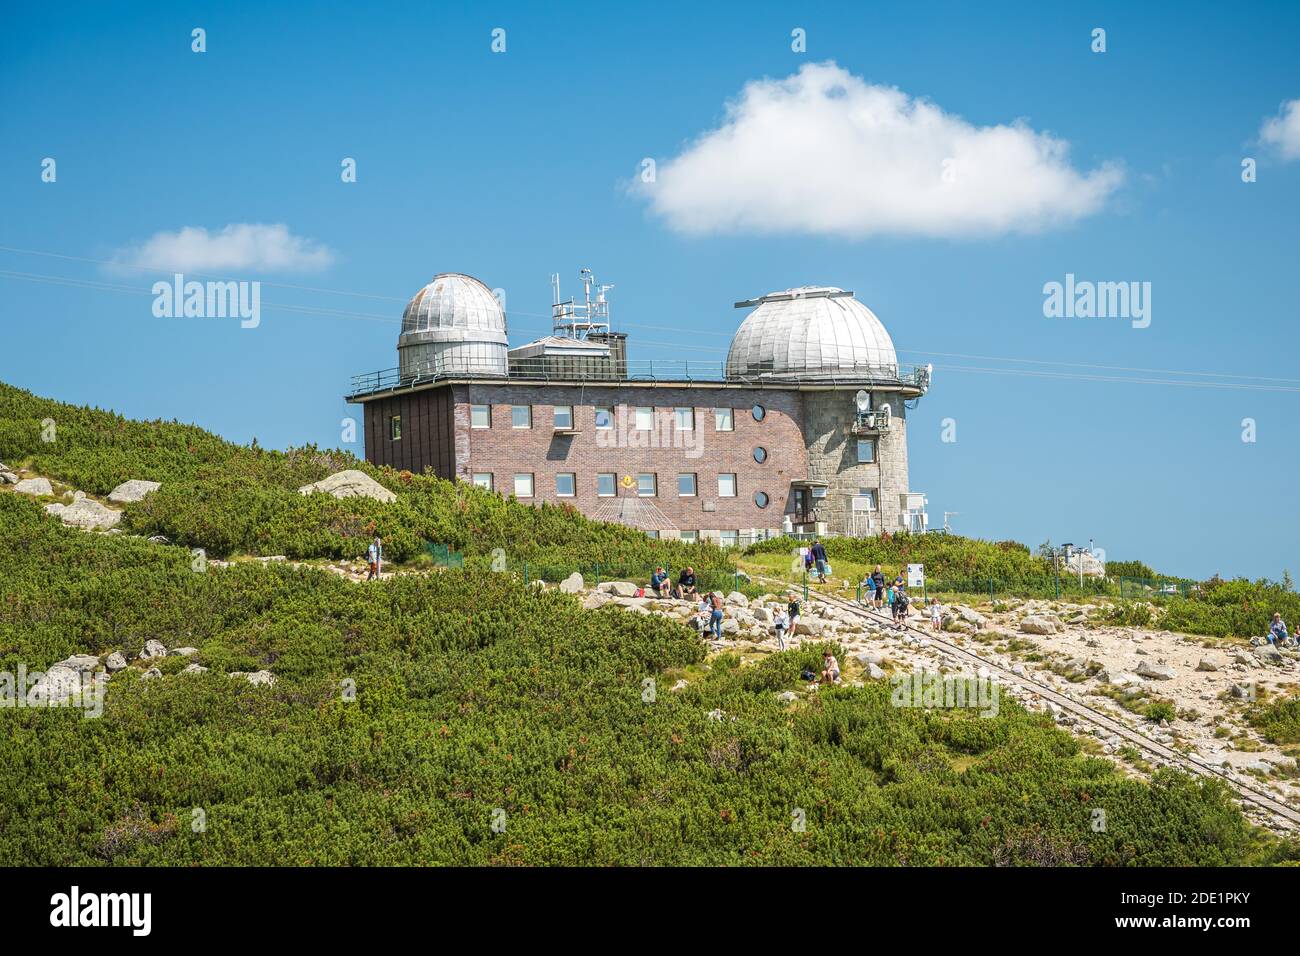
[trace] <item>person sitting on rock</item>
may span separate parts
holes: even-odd
[[[1279,612],[1275,612],[1272,617],[1272,621],[1269,629],[1268,640],[1270,644],[1281,644],[1287,641],[1289,636],[1286,626]]]
[[[823,662],[823,669],[821,673],[821,682],[832,684],[839,684],[841,677],[840,667],[837,660],[830,650],[824,651]]]
[[[679,576],[677,584],[673,592],[673,596],[680,599],[691,600],[698,596],[695,573],[692,567],[685,567]]]
[[[669,576],[663,567],[658,567],[652,575],[650,580],[651,588],[654,593],[657,597],[664,597],[668,587]]]

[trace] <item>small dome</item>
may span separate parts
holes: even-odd
[[[399,361],[402,378],[421,376],[505,375],[508,363],[505,315],[497,298],[485,284],[471,276],[455,273],[444,273],[436,276],[413,297],[405,309],[398,343]]]
[[[728,353],[727,377],[813,379],[832,375],[895,380],[899,375],[897,358],[891,338],[877,317],[849,293],[837,288],[807,286],[769,294],[751,303],[757,306],[736,331]]]

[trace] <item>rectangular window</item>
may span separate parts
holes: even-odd
[[[716,431],[733,431],[734,427],[733,410],[730,408],[715,408],[714,410]]]
[[[594,413],[595,429],[612,429],[614,426],[613,406],[595,406]]]
[[[390,439],[396,441],[401,439],[401,415],[390,416]]]
[[[638,496],[645,497],[652,497],[656,496],[656,476],[652,473],[642,473],[637,475],[637,488]]]
[[[736,476],[733,472],[729,474],[719,474],[718,479],[718,493],[719,497],[735,497],[737,493],[736,486]]]
[[[697,492],[697,487],[696,476],[693,472],[689,474],[679,474],[677,479],[678,481],[678,491],[679,497],[689,497],[696,496]]]
[[[491,406],[486,404],[476,404],[471,406],[471,427],[475,429],[487,429],[491,427]]]
[[[556,494],[560,497],[573,497],[576,493],[576,476],[572,473],[558,473],[556,476]]]
[[[858,439],[857,444],[857,463],[873,463],[875,460],[875,441],[872,439]]]
[[[680,534],[680,541],[687,543],[696,543],[698,540],[698,531],[682,531]]]
[[[611,497],[616,495],[616,475],[613,473],[599,473],[597,476],[597,495],[604,497]]]
[[[473,484],[481,488],[491,491],[493,488],[493,477],[492,473],[474,473],[472,477]]]
[[[637,407],[635,410],[635,430],[653,430],[654,424],[654,411],[652,407]]]
[[[739,541],[739,532],[736,530],[724,530],[720,532],[720,540],[719,542],[722,547],[734,547],[738,545]]]
[[[695,419],[694,412],[694,408],[688,408],[678,407],[674,409],[675,421],[675,426],[678,431],[693,431]]]
[[[650,539],[659,539],[660,535],[658,530],[648,530],[646,533]]]
[[[517,498],[533,498],[533,475],[530,473],[525,474],[519,473],[514,475],[514,493]]]
[[[859,512],[876,510],[876,493],[875,489],[860,488],[852,500],[852,510]]]
[[[573,427],[573,410],[572,406],[554,406],[554,428],[557,430],[571,430]]]
[[[512,405],[512,427],[518,429],[532,428],[531,405]]]

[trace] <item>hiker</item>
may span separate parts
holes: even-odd
[[[778,605],[774,607],[774,627],[779,650],[782,651],[786,650],[785,641],[785,635],[789,629],[790,625],[790,619],[785,610]]]
[[[689,600],[699,596],[696,584],[696,576],[692,567],[685,567],[679,576],[677,584],[673,591],[673,597]]]
[[[367,580],[373,580],[380,577],[382,558],[382,541],[380,535],[376,535],[367,550],[368,564],[368,573]]]
[[[1285,624],[1278,611],[1273,614],[1268,636],[1268,640],[1270,644],[1281,644],[1288,640],[1289,635]]]
[[[929,606],[932,630],[936,632],[940,631],[942,628],[943,608],[939,603],[937,598],[931,597]]]
[[[895,586],[892,584],[888,584],[885,589],[885,604],[884,609],[890,615],[891,619],[895,617],[894,605],[895,595]]]
[[[801,615],[801,603],[793,592],[788,597],[787,613],[789,622],[788,632],[792,638],[796,635],[796,631]]]
[[[669,576],[663,567],[658,567],[652,575],[650,580],[651,588],[655,595],[660,598],[664,597],[668,587]]]
[[[897,629],[901,631],[905,628],[908,611],[909,601],[910,600],[904,587],[900,586],[895,590],[894,605],[895,619],[897,623]]]
[[[820,583],[825,584],[826,582],[827,556],[825,548],[818,539],[814,541],[810,549],[809,557],[813,560]]]
[[[839,663],[829,649],[824,652],[823,661],[823,669],[821,673],[821,681],[825,683],[838,684],[841,676]]]
[[[722,625],[724,617],[723,602],[721,595],[714,591],[709,597],[709,603],[711,608],[710,625],[712,629],[716,640],[721,641],[722,637]]]
[[[874,607],[879,611],[883,606],[885,583],[885,577],[882,572],[881,567],[878,563],[870,576],[874,593]]]

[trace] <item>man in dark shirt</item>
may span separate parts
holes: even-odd
[[[827,556],[824,546],[818,541],[815,540],[810,550],[810,555],[813,559],[820,583],[825,583],[826,579],[825,574],[827,562]]]
[[[879,564],[877,564],[870,577],[871,583],[874,589],[874,596],[873,601],[875,608],[879,610],[883,607],[884,591],[886,581]]]
[[[692,567],[687,567],[680,573],[674,596],[680,599],[692,599],[698,596],[696,584],[696,577]]]

